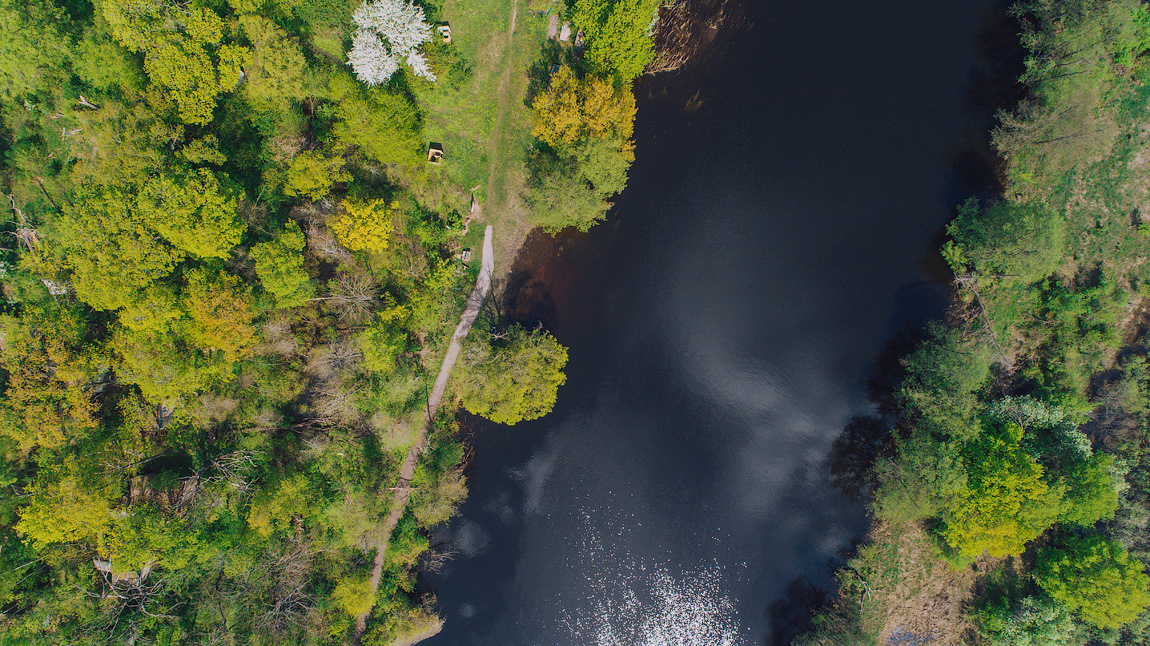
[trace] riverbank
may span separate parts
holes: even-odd
[[[1023,101],[1002,111],[992,139],[1000,158],[1002,194],[960,203],[941,251],[954,273],[955,296],[945,322],[932,327],[902,358],[902,374],[891,382],[883,418],[871,424],[890,433],[888,449],[872,453],[873,527],[867,542],[838,574],[840,597],[821,612],[799,644],[859,644],[926,640],[946,644],[1146,644],[1148,639],[1150,539],[1144,525],[1146,454],[1145,306],[1148,250],[1143,229],[1142,149],[1147,145],[1146,32],[1143,4],[1114,1],[1081,12],[1024,1],[1015,7],[1021,39],[1027,47],[1027,73],[1010,94],[1025,94]],[[1053,131],[1095,133],[1089,140],[1052,136]],[[1088,112],[1068,108],[1080,101],[1092,102]]]

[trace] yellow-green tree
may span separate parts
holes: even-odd
[[[7,373],[5,401],[15,415],[4,417],[2,432],[15,440],[19,451],[27,452],[34,446],[56,448],[96,426],[96,408],[86,387],[95,376],[96,366],[91,355],[79,342],[86,323],[77,312],[66,308],[32,306],[26,309],[23,318],[0,316],[0,327],[4,342],[0,346],[0,365]]]
[[[305,58],[298,42],[270,20],[261,16],[249,14],[240,16],[239,21],[253,48],[245,66],[246,75],[243,89],[256,106],[285,110],[292,101],[303,98],[306,94],[304,83]]]
[[[221,352],[225,362],[233,362],[248,354],[256,340],[253,322],[255,316],[251,309],[250,297],[239,277],[222,272],[211,274],[204,270],[193,270],[184,274],[187,282],[183,297],[183,306],[189,317],[189,324],[184,327],[185,337],[193,344],[202,349]]]
[[[100,185],[118,187],[141,184],[149,175],[157,172],[165,163],[172,141],[183,139],[184,127],[167,124],[157,117],[147,97],[128,94],[121,101],[107,100],[97,110],[84,110],[77,113],[78,131],[70,135],[71,148],[77,159],[72,169],[72,179],[78,184]]]
[[[203,258],[224,258],[240,241],[247,227],[237,214],[237,199],[222,189],[218,180],[210,170],[200,168],[178,177],[162,175],[149,179],[140,194],[138,202],[139,213],[147,223],[175,247],[192,255]]]
[[[567,380],[563,370],[567,362],[567,349],[548,333],[540,331],[527,331],[515,325],[507,331],[508,338],[497,348],[484,340],[469,344],[453,376],[464,408],[473,413],[499,423],[510,424],[542,417],[551,411],[557,398],[557,389]]]
[[[353,251],[377,252],[387,249],[391,232],[393,228],[394,204],[389,206],[384,200],[377,199],[368,201],[348,200],[343,203],[344,213],[330,225],[342,245]]]
[[[332,594],[332,599],[348,616],[355,617],[370,610],[374,604],[374,597],[372,587],[369,581],[365,579],[344,579],[336,587]]]
[[[1010,423],[1001,433],[987,433],[967,446],[968,489],[943,516],[946,525],[943,534],[946,541],[961,557],[972,558],[985,552],[996,557],[1020,554],[1027,543],[1053,524],[1059,514],[1062,491],[1046,484],[1042,466],[1020,446],[1022,428]]]
[[[69,461],[59,470],[60,474],[50,472],[42,473],[28,491],[31,495],[31,503],[20,512],[20,519],[15,526],[26,542],[38,547],[54,543],[85,541],[93,539],[99,540],[107,531],[112,521],[110,502],[102,489],[90,482],[85,482],[78,476],[75,462]]]
[[[227,382],[232,376],[232,363],[221,357],[207,356],[194,350],[176,330],[162,331],[121,329],[114,334],[111,345],[119,359],[117,375],[123,382],[136,384],[146,399],[154,404],[161,404],[171,409],[182,405],[197,393],[214,385]]]
[[[151,80],[166,91],[167,95],[176,104],[181,122],[192,124],[205,124],[211,121],[215,104],[215,97],[219,94],[220,86],[215,66],[208,51],[200,44],[185,40],[166,43],[148,52],[145,58],[145,70]]]
[[[581,79],[570,67],[564,66],[552,76],[550,88],[537,97],[532,105],[532,134],[557,150],[565,152],[586,139],[613,139],[621,142],[621,149],[629,153],[636,107],[633,93],[629,89],[616,87],[608,78],[589,76]]]
[[[351,175],[344,168],[344,159],[337,157],[328,157],[320,151],[304,151],[293,158],[288,168],[284,190],[286,195],[306,197],[311,200],[318,200],[328,195],[334,183],[351,181]]]
[[[122,326],[130,330],[141,332],[145,331],[167,333],[183,315],[180,309],[175,285],[159,282],[149,286],[141,292],[139,296],[131,301],[118,311],[118,318]]]
[[[1100,628],[1115,629],[1134,621],[1150,604],[1150,579],[1144,571],[1142,563],[1133,558],[1121,545],[1093,534],[1085,537],[1068,537],[1055,546],[1039,550],[1034,571],[1036,582],[1053,598],[1069,608],[1079,610],[1083,619]]]
[[[132,302],[138,292],[155,281],[171,273],[184,254],[159,237],[133,206],[135,198],[121,189],[85,187],[79,191],[74,202],[64,205],[62,214],[53,224],[49,235],[55,244],[53,252],[57,254],[61,265],[71,271],[71,280],[77,296],[97,310],[115,310]]]

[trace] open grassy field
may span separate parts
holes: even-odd
[[[459,208],[466,208],[467,193],[472,192],[483,207],[481,219],[472,226],[463,244],[476,248],[482,237],[482,224],[493,224],[496,234],[495,252],[497,271],[507,269],[516,250],[530,228],[520,198],[526,178],[524,161],[532,143],[527,103],[528,70],[540,55],[546,35],[547,17],[536,11],[528,11],[524,0],[446,0],[429,11],[429,19],[450,24],[453,42],[471,68],[471,75],[456,91],[415,87],[417,99],[425,112],[425,133],[429,140],[441,143],[447,155],[442,165],[427,169],[442,191],[463,204]]]

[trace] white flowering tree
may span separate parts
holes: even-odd
[[[357,28],[352,37],[352,47],[348,54],[348,62],[360,80],[371,85],[386,83],[399,68],[402,58],[415,74],[432,81],[437,80],[427,61],[419,51],[419,45],[431,39],[430,26],[426,23],[423,9],[412,5],[409,0],[366,0],[352,15]]]

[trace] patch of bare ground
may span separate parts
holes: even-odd
[[[933,646],[961,646],[965,632],[971,628],[964,615],[964,605],[970,600],[978,574],[973,567],[956,571],[939,556],[933,542],[918,524],[894,525],[877,520],[871,533],[871,544],[859,551],[871,573],[870,590],[863,602],[862,626],[868,634],[878,635],[880,644],[929,643]],[[975,565],[980,571],[988,564],[980,562]]]
[[[507,182],[507,198],[501,207],[504,226],[500,227],[493,240],[494,252],[497,264],[494,278],[499,281],[504,281],[510,271],[532,228],[530,214],[521,197],[525,187],[525,178],[509,178]]]

